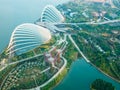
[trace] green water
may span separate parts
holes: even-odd
[[[64,2],[68,1],[70,0],[0,0],[0,34],[0,52],[4,49],[9,42],[10,37],[12,32],[17,25],[28,22],[32,23],[37,19],[40,17],[42,11],[45,6],[45,5],[50,4],[55,5],[55,6]],[[120,84],[112,80],[97,70],[92,66],[87,63],[83,60],[76,60],[72,65],[69,72],[62,82],[53,90],[89,90],[90,83],[94,81],[96,78],[100,78],[113,83],[113,85],[115,85],[117,89],[118,90],[120,90]]]
[[[99,71],[94,67],[89,64],[83,59],[78,59],[80,60],[76,60],[72,65],[69,72],[63,80],[58,86],[53,89],[56,90],[90,90],[90,85],[95,79],[100,78],[107,81],[112,83],[116,88],[116,90],[120,90],[120,83],[117,82],[106,76],[102,73]]]

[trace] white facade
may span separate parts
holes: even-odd
[[[34,24],[26,23],[24,24],[22,24],[16,27],[12,34],[9,44],[8,48],[7,50],[9,54],[15,54],[19,55],[35,48],[36,47],[42,45],[40,44],[45,44],[47,42],[51,39],[51,35],[49,30],[40,26]]]
[[[63,22],[64,21],[64,17],[62,15],[55,7],[51,5],[47,5],[44,9],[41,16],[41,22],[55,23],[56,22]]]

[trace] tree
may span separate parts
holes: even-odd
[[[104,81],[105,80],[99,79],[97,79],[94,81],[93,82],[91,85],[91,90],[115,90],[115,88],[112,84],[112,83]]]

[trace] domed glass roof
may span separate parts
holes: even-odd
[[[55,7],[51,5],[47,5],[44,9],[41,16],[41,22],[49,22],[47,23],[52,22],[52,23],[59,22],[63,22],[64,21],[64,17],[62,15]]]
[[[18,55],[19,55],[28,51],[36,47],[42,45],[40,44],[45,44],[47,42],[51,39],[51,35],[49,30],[40,26],[34,24],[26,23],[21,25],[20,25],[16,27],[12,34],[8,48],[8,53],[12,53],[10,54],[14,53]]]

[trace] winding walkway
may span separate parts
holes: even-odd
[[[43,84],[35,88],[31,89],[28,90],[41,90],[39,89],[47,85],[48,84],[58,76],[63,70],[66,66],[67,64],[67,60],[62,56],[61,55],[62,60],[63,58],[64,64],[55,75]]]
[[[62,55],[61,53],[60,56],[63,60],[64,62],[64,64],[63,65],[55,75],[43,84],[39,86],[35,87],[37,88],[28,89],[31,90],[41,90],[39,89],[45,86],[55,79],[63,70],[66,66],[67,65],[67,61]],[[66,42],[66,37],[67,35],[65,33],[64,38],[64,42]],[[66,45],[65,45],[60,49],[64,50],[66,47]]]
[[[22,62],[35,58],[39,56],[42,56],[44,54],[39,54],[37,55],[36,55],[32,57],[27,58],[14,62],[8,64],[4,64],[6,65],[0,69],[1,72],[3,70],[10,65],[12,65]]]
[[[94,23],[96,22],[89,22],[77,23],[53,23],[51,24],[58,25],[86,25],[84,24],[89,25],[100,25],[105,24],[116,23],[120,22],[120,20],[110,20],[108,21],[100,22]]]

